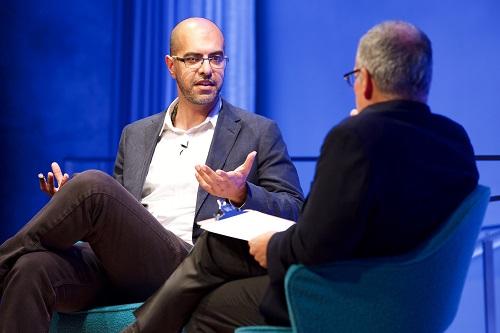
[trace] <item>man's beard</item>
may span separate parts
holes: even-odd
[[[205,105],[213,103],[218,97],[219,96],[222,85],[216,90],[214,94],[197,94],[193,93],[194,87],[193,85],[190,89],[186,89],[186,87],[182,85],[178,85],[184,97],[190,102],[197,105]]]

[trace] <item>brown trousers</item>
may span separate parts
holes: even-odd
[[[53,311],[70,312],[102,304],[113,304],[143,301],[159,288],[189,252],[191,246],[164,228],[138,201],[110,176],[98,171],[88,171],[78,175],[71,180],[15,235],[0,246],[0,332],[47,332]],[[88,242],[74,245],[78,241]]]
[[[233,332],[236,327],[250,325],[265,325],[264,319],[259,311],[259,305],[269,283],[269,278],[266,270],[259,265],[248,252],[248,242],[205,232],[199,238],[192,251],[173,273],[161,288],[140,308],[135,313],[137,320],[131,327],[127,328],[124,332],[130,333],[134,332],[151,333],[155,332],[172,333],[180,332],[183,328],[185,332],[215,332],[219,333]]]

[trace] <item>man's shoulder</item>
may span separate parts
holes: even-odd
[[[368,112],[363,112],[358,115],[346,118],[336,126],[329,132],[328,139],[332,140],[339,137],[344,136],[355,137],[365,146],[373,148],[378,147],[382,149],[389,146],[396,146],[411,142],[433,142],[437,140],[451,144],[461,144],[468,147],[470,145],[468,136],[464,128],[457,122],[445,116],[428,111],[411,109],[407,110],[401,109],[389,109],[379,110]]]
[[[339,127],[348,128],[370,128],[378,126],[384,127],[384,129],[388,130],[394,127],[405,127],[409,126],[426,128],[431,129],[447,128],[458,129],[462,129],[462,126],[455,121],[443,115],[433,113],[425,104],[412,102],[413,101],[401,101],[390,102],[395,103],[395,107],[389,103],[381,103],[355,116],[348,117],[338,124]]]
[[[274,121],[264,116],[254,113],[233,105],[223,99],[223,111],[231,117],[235,118],[235,120],[240,120],[244,122],[261,124],[268,123],[266,124],[274,123]]]
[[[152,124],[159,124],[163,123],[166,112],[167,111],[162,111],[162,112],[137,120],[125,126],[126,131],[127,130],[139,130]]]

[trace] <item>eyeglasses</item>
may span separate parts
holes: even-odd
[[[183,62],[187,68],[196,69],[200,68],[205,60],[209,60],[208,61],[211,67],[217,69],[221,69],[225,67],[227,61],[229,60],[228,57],[220,55],[214,55],[209,57],[195,56],[185,56],[187,57],[172,56],[173,59]]]
[[[343,75],[344,80],[345,80],[350,87],[353,87],[355,81],[357,76],[356,74],[361,71],[359,70],[361,69],[355,69]]]

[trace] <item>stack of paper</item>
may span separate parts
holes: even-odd
[[[271,231],[277,232],[286,230],[296,222],[252,210],[244,210],[243,213],[224,219],[218,220],[218,221],[213,218],[198,222],[201,228],[214,233],[248,241],[249,240],[261,234]]]

